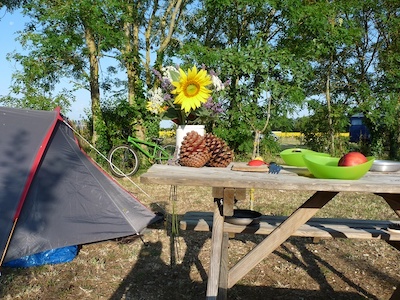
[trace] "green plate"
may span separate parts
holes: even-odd
[[[374,156],[367,157],[368,162],[354,166],[338,166],[339,158],[320,156],[309,154],[303,155],[303,158],[307,167],[314,177],[318,178],[331,179],[356,180],[364,176],[368,171],[371,167],[374,161]]]
[[[311,150],[298,148],[290,148],[292,149],[287,149],[281,152],[280,156],[284,161],[287,165],[292,166],[302,167],[306,167],[306,165],[303,159],[303,155],[308,154],[318,155],[325,156],[330,156],[329,154],[317,152]]]

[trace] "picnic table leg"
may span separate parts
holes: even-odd
[[[206,299],[209,300],[213,300],[217,299],[218,294],[219,282],[220,269],[221,263],[221,258],[223,239],[223,226],[224,218],[220,212],[220,208],[217,201],[215,201],[214,208],[213,226],[212,230],[211,249],[211,257],[208,277]]]
[[[390,300],[396,300],[400,299],[400,284],[398,284],[391,297],[390,296]],[[400,251],[400,241],[385,241],[389,244],[396,249]]]
[[[400,299],[400,285],[398,285],[392,295],[390,299],[388,300],[396,300]]]
[[[273,231],[258,245],[254,248],[234,266],[230,270],[228,276],[228,288],[230,288],[245,275],[251,270],[261,261],[271,253],[292,235],[299,227],[307,222],[312,216],[335,196],[339,192],[324,192],[318,191],[302,205]]]
[[[400,218],[400,194],[392,194],[380,193],[375,194],[378,195],[382,197],[389,205]]]
[[[216,299],[223,300],[227,299],[228,271],[228,253],[229,235],[224,232],[224,216],[233,216],[235,196],[241,199],[245,196],[245,190],[232,188],[213,188],[214,206],[214,212],[213,221],[211,255],[206,299]]]
[[[217,299],[219,300],[223,300],[227,299],[228,281],[228,273],[229,269],[228,262],[228,254],[229,238],[229,234],[224,232],[223,236],[222,245],[221,260],[219,284],[218,295]]]
[[[400,217],[400,194],[395,194],[377,193],[377,195],[378,195],[384,198],[384,199],[399,217]],[[396,288],[391,297],[390,300],[395,300],[400,299],[400,283]],[[400,242],[398,241],[387,241],[387,243],[394,247],[396,249],[400,251]]]

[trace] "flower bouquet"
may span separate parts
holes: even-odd
[[[212,96],[223,91],[230,81],[223,83],[214,71],[207,72],[204,66],[199,71],[195,65],[186,72],[179,67],[179,70],[172,66],[167,66],[160,71],[153,71],[159,80],[160,85],[154,87],[150,90],[147,105],[147,109],[154,114],[160,114],[162,119],[171,120],[178,125],[199,124],[203,124],[216,117],[222,112],[221,104],[215,100]]]

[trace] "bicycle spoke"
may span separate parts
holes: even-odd
[[[160,150],[159,150],[157,154],[157,158],[156,162],[159,164],[166,164],[170,162],[174,159],[175,150],[176,146],[171,144],[165,146]]]
[[[139,161],[136,152],[130,147],[126,145],[122,145],[113,148],[109,153],[110,169],[113,174],[118,177],[130,176],[137,172],[139,165]]]

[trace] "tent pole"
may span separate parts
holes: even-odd
[[[0,260],[0,267],[1,267],[8,249],[13,234],[18,220],[18,218],[15,218],[13,225],[11,230],[6,244]]]

